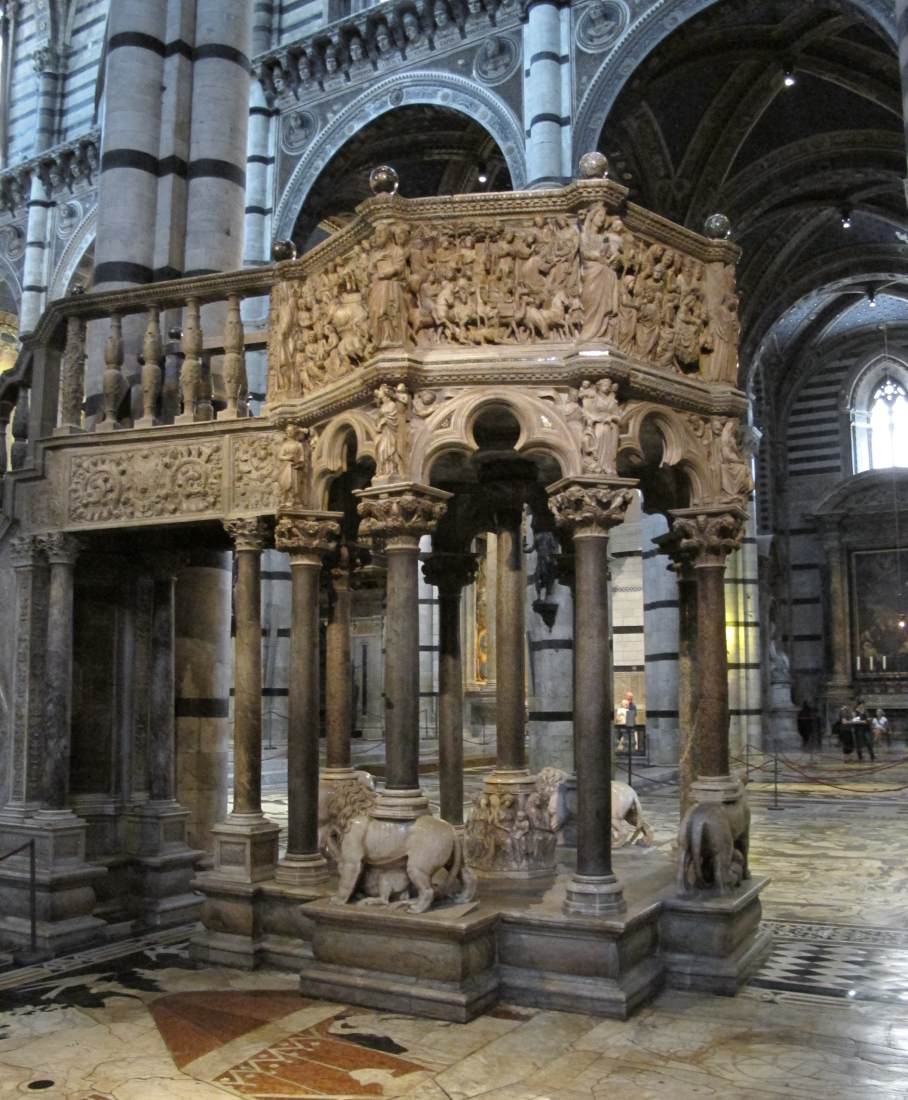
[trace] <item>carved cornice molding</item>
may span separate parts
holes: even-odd
[[[316,557],[321,558],[333,551],[340,536],[342,513],[310,510],[297,510],[292,512],[282,512],[278,516],[275,532],[275,546],[279,550],[294,556]]]
[[[417,541],[424,535],[431,533],[444,513],[451,494],[428,486],[409,483],[367,489],[354,493],[359,499],[358,510],[360,517],[359,537],[363,540],[378,539],[386,543],[396,540]]]
[[[573,536],[598,535],[607,534],[611,528],[623,522],[628,508],[633,501],[637,481],[632,479],[582,476],[562,479],[548,487],[549,506],[559,527],[567,529]]]
[[[747,514],[743,505],[720,504],[712,507],[672,510],[672,528],[680,535],[678,550],[682,555],[686,553],[691,555],[695,567],[708,566],[724,566],[727,556],[742,545]]]
[[[77,138],[60,144],[5,171],[0,173],[0,204],[13,215],[28,202],[32,176],[37,175],[48,198],[63,192],[72,193],[75,187],[83,183],[92,184],[99,168],[100,130],[93,130]]]
[[[243,517],[225,520],[223,525],[226,532],[233,542],[235,551],[242,551],[261,552],[267,544],[269,532],[266,522],[260,517]]]

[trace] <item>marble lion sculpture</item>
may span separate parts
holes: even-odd
[[[641,838],[646,845],[654,844],[654,835],[650,826],[644,817],[642,807],[636,791],[629,784],[612,780],[611,785],[611,824],[613,844],[618,848]],[[537,786],[549,793],[548,811],[552,829],[557,832],[564,827],[570,814],[567,804],[565,783],[569,774],[559,769],[547,768],[542,770],[537,778]]]
[[[335,862],[338,860],[341,840],[352,818],[370,810],[375,800],[374,779],[367,771],[355,770],[352,778],[339,782],[323,782],[319,784],[318,801],[318,838],[319,850],[328,858]]]
[[[680,826],[677,885],[680,894],[713,889],[720,894],[725,894],[740,885],[741,881],[749,877],[747,861],[747,832],[749,828],[749,809],[743,795],[739,802],[728,804],[705,802],[696,804],[689,809]]]
[[[337,904],[347,904],[358,890],[372,896],[371,902],[390,902],[393,894],[416,894],[406,905],[412,913],[424,913],[435,901],[445,898],[461,903],[472,901],[476,891],[476,879],[464,866],[461,837],[449,823],[429,815],[422,815],[412,822],[375,819],[363,815],[352,818],[341,840],[338,863],[339,885],[333,900]]]

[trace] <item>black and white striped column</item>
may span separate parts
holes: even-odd
[[[902,93],[903,115],[906,137],[906,150],[908,150],[908,0],[895,0],[896,24],[896,34],[898,45],[898,51]],[[908,178],[904,180],[906,192],[906,201],[908,201]]]
[[[271,142],[272,126],[278,124],[274,110],[268,106],[261,83],[253,79],[250,90],[249,123],[246,164],[245,233],[244,266],[258,265],[270,262],[270,250],[274,156]],[[272,44],[273,0],[256,0],[253,10],[252,53],[256,56],[270,49]]]
[[[563,49],[562,9],[569,7],[558,0],[531,0],[526,4],[523,39],[524,51],[524,116],[526,147],[527,187],[532,188],[558,187],[563,181],[562,148],[566,131],[569,136],[571,123],[569,101],[563,101],[563,67],[569,66],[569,53]]]
[[[188,171],[187,224],[184,275],[193,275],[236,268],[242,265],[245,210],[246,163],[249,97],[252,8],[247,0],[198,0],[196,11],[196,35],[194,55],[192,109],[193,120]]]
[[[641,518],[641,536],[642,546],[646,722],[646,733],[649,744],[649,759],[651,763],[669,765],[678,763],[679,749],[678,657],[679,603],[676,574],[669,569],[670,561],[662,550],[653,545],[653,539],[668,532],[668,525],[663,514],[643,514]]]

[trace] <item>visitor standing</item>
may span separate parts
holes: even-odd
[[[863,700],[858,700],[855,707],[853,720],[854,742],[859,762],[863,760],[863,753],[866,748],[872,762],[875,759],[870,727],[870,720]]]

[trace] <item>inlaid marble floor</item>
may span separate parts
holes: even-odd
[[[752,784],[754,868],[774,880],[764,895],[766,922],[776,935],[772,958],[737,999],[667,992],[625,1024],[581,1015],[503,1006],[468,1025],[440,1023],[304,999],[290,973],[193,969],[186,952],[187,928],[92,950],[42,966],[0,974],[0,1098],[41,1095],[69,1100],[180,1100],[384,1097],[417,1100],[602,1100],[627,1094],[635,1100],[739,1097],[908,1098],[908,898],[904,853],[908,763],[881,771],[841,767],[832,755],[810,764],[796,755],[791,763],[809,774],[783,769],[779,811],[769,810],[770,794],[757,771]],[[678,815],[674,789],[643,784],[643,803],[661,849],[670,850]],[[658,854],[633,849],[621,861],[658,858]],[[279,793],[268,806],[276,818],[286,814]],[[481,783],[481,771],[467,775],[468,792]],[[838,786],[822,788],[811,780],[817,774]]]

